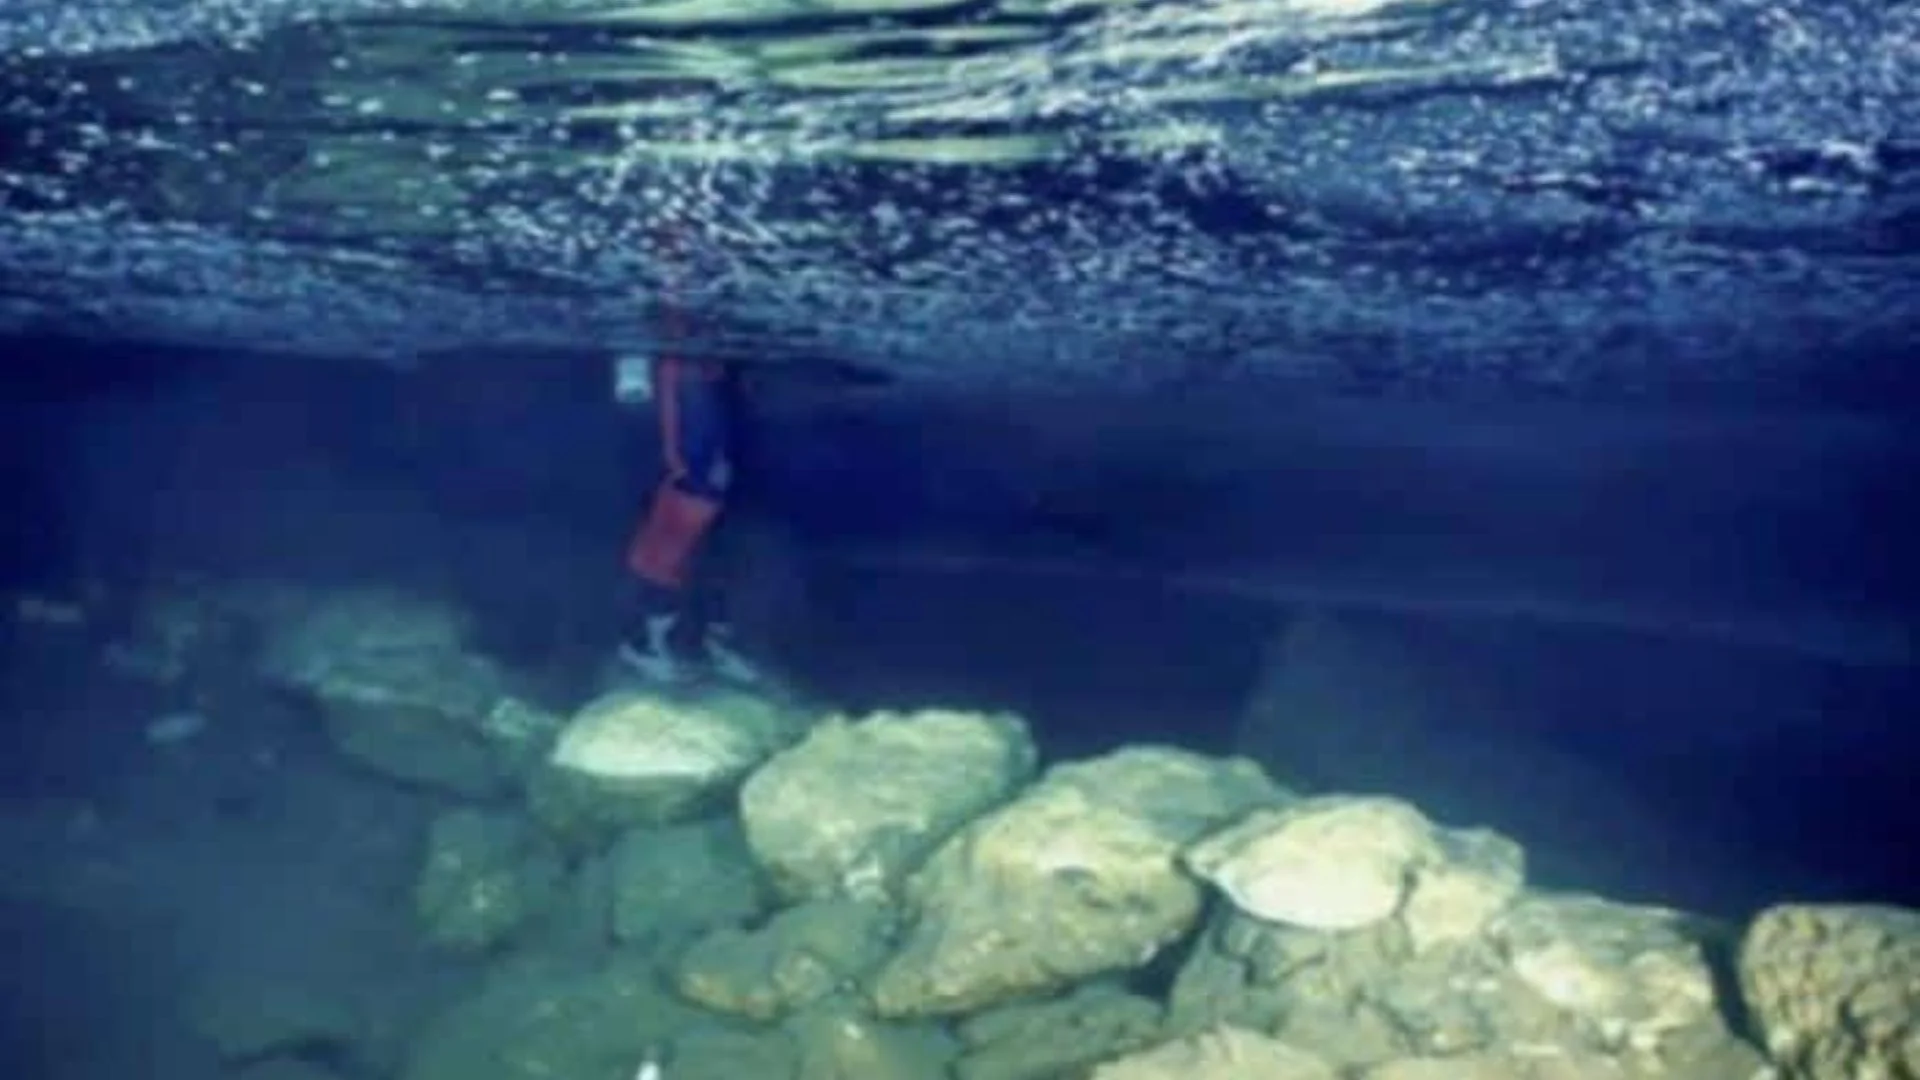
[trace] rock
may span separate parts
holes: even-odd
[[[613,937],[614,917],[614,870],[611,852],[576,859],[566,858],[568,869],[559,894],[545,916],[516,942],[515,953],[526,952],[551,958],[568,957],[584,960],[603,955],[611,944],[624,944]]]
[[[1391,798],[1326,796],[1257,812],[1186,850],[1182,859],[1189,868],[1224,891],[1240,909],[1259,918],[1320,930],[1352,930],[1389,918],[1411,907],[1423,945],[1470,936],[1521,889],[1521,856],[1518,847],[1490,834],[1460,834],[1447,838],[1410,804]],[[1426,896],[1412,903],[1424,886]]]
[[[959,1029],[966,1048],[955,1068],[958,1080],[1042,1080],[1079,1073],[1087,1067],[1149,1045],[1159,1037],[1163,1010],[1158,1003],[1101,982],[1084,986],[1062,998],[1013,1004],[967,1019]]]
[[[1146,1051],[1100,1066],[1093,1071],[1089,1080],[1340,1080],[1334,1069],[1318,1058],[1265,1035],[1233,1027],[1221,1027],[1163,1044]]]
[[[1169,991],[1166,1027],[1170,1034],[1195,1034],[1223,1024],[1258,1031],[1276,1031],[1295,1001],[1285,979],[1302,963],[1317,963],[1325,950],[1325,938],[1284,925],[1264,922],[1223,904],[1200,933],[1196,935]],[[1288,949],[1292,942],[1301,942],[1310,948]],[[1297,961],[1291,953],[1296,950],[1302,954]]]
[[[344,754],[386,776],[475,798],[502,794],[537,758],[559,721],[510,694],[509,680],[494,663],[465,649],[465,617],[449,606],[382,589],[336,593],[270,627],[261,665],[267,678],[311,693],[320,708],[328,734]]]
[[[462,652],[472,633],[472,621],[462,609],[440,600],[394,588],[368,587],[325,591],[298,596],[283,593],[278,604],[262,605],[261,610],[278,612],[268,627],[259,665],[264,674],[293,683],[314,686],[327,684],[338,674],[353,675],[366,657],[444,655]]]
[[[479,731],[476,716],[442,711],[435,707],[414,707],[336,699],[323,705],[325,729],[334,746],[346,757],[390,779],[477,799],[500,796],[510,788],[514,772]]]
[[[766,900],[760,877],[735,820],[720,820],[654,829],[635,829],[624,833],[609,853],[611,888],[611,930],[616,941],[661,948],[718,928],[735,926],[751,920],[765,910]]]
[[[825,999],[863,979],[883,960],[893,916],[885,907],[869,902],[843,898],[813,902],[780,912],[766,926],[752,931],[720,930],[695,943],[678,966],[676,985],[683,997],[711,1009],[763,1021],[773,1020]]]
[[[1400,1059],[1367,1070],[1355,1080],[1775,1080],[1776,1074],[1754,1053],[1741,1053],[1666,1067],[1640,1059],[1614,1057],[1600,1052],[1524,1046],[1511,1051]]]
[[[1010,797],[1033,773],[1037,755],[1025,725],[1014,717],[939,711],[881,715],[853,723],[835,721],[816,728],[802,743],[777,755],[748,780],[741,791],[741,812],[749,843],[781,892],[790,899],[814,899],[837,895],[882,899],[896,891],[902,879],[954,830]]]
[[[1745,1002],[1764,1039],[1767,1054],[1797,1080],[1857,1080],[1868,1077],[1903,1080],[1920,1077],[1920,912],[1895,907],[1856,905],[1780,905],[1760,913],[1745,935],[1738,953],[1739,983]]]
[[[481,952],[498,945],[543,913],[556,898],[563,869],[558,853],[547,840],[519,816],[460,809],[441,816],[430,828],[427,857],[414,887],[415,908],[431,942],[442,948],[462,952]]]
[[[435,1017],[420,1033],[399,1076],[403,1080],[553,1080],[558,1077],[632,1078],[638,1063],[671,1041],[716,1028],[711,1019],[680,1003],[659,986],[651,959],[618,953],[607,962],[590,966],[531,964],[510,967],[495,973],[478,992]]]
[[[1491,927],[1491,934],[1512,972],[1537,993],[1577,1021],[1593,1047],[1657,1057],[1672,1036],[1696,1028],[1723,1030],[1711,969],[1687,918],[1668,909],[1615,903],[1592,897],[1532,895],[1513,905]]]
[[[1518,900],[1474,937],[1421,948],[1403,918],[1381,920],[1359,929],[1328,932],[1268,922],[1229,908],[1202,934],[1174,982],[1168,1029],[1187,1032],[1223,1023],[1264,1031],[1347,1071],[1378,1067],[1397,1060],[1505,1054],[1528,1047],[1527,1057],[1614,1058],[1630,1075],[1688,1080],[1694,1076],[1749,1075],[1758,1060],[1726,1029],[1712,999],[1710,974],[1685,922],[1669,913],[1581,899],[1530,897]]]
[[[520,776],[536,764],[559,733],[563,722],[560,717],[529,701],[510,695],[504,695],[495,699],[479,722],[480,731],[492,751]]]
[[[809,1011],[790,1020],[786,1026],[800,1052],[796,1080],[922,1080],[946,1076],[957,1049],[952,1039],[936,1026],[891,1024],[877,1021],[847,1006]]]
[[[966,1013],[1028,994],[1058,991],[1086,978],[1139,966],[1190,930],[1202,907],[1201,889],[1175,863],[1177,852],[1198,836],[1284,794],[1259,770],[1244,760],[1216,760],[1171,748],[1128,748],[1092,761],[1059,766],[1013,802],[972,823],[943,844],[907,884],[911,925],[902,947],[875,979],[871,996],[880,1015],[896,1017]]]
[[[1555,1031],[1553,1011],[1515,982],[1512,996],[1490,995],[1499,984],[1481,985],[1474,980],[1478,972],[1496,970],[1490,960],[1479,968],[1457,948],[1416,955],[1403,925],[1392,919],[1357,930],[1331,933],[1264,921],[1228,906],[1202,934],[1176,978],[1170,1001],[1168,1030],[1187,1034],[1223,1024],[1266,1032],[1339,1068],[1359,1068],[1426,1050],[1454,1052],[1492,1041],[1490,1013],[1497,1014],[1516,1031]]]
[[[1485,829],[1441,829],[1434,832],[1441,858],[1413,866],[1410,892],[1399,914],[1416,952],[1474,939],[1521,894],[1525,882],[1525,856],[1520,846],[1504,835]]]
[[[1627,1064],[1658,1080],[1691,1080],[1698,1077],[1726,1077],[1735,1080],[1779,1080],[1781,1073],[1771,1065],[1757,1047],[1723,1027],[1702,1025],[1669,1037],[1656,1059],[1635,1056],[1624,1059]]]
[[[665,1073],[672,1080],[793,1080],[799,1068],[799,1051],[789,1033],[776,1029],[745,1031],[703,1029],[678,1039],[673,1043],[670,1070]]]
[[[1594,1054],[1561,1055],[1556,1053],[1530,1056],[1493,1054],[1477,1054],[1392,1061],[1365,1072],[1360,1080],[1651,1080],[1647,1076],[1611,1058]],[[1702,1080],[1752,1080],[1748,1075],[1696,1074]],[[1673,1080],[1693,1080],[1692,1076],[1684,1078],[1677,1076]]]
[[[681,700],[630,690],[618,690],[594,699],[567,722],[529,793],[534,810],[548,826],[568,838],[590,838],[638,825],[658,825],[699,816],[724,804],[747,774],[780,749],[799,738],[805,727],[797,715],[765,699],[742,693],[715,693]]]

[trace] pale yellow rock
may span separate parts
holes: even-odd
[[[878,975],[871,990],[874,1007],[884,1016],[956,1015],[1030,995],[1060,991],[1086,978],[1140,966],[1191,929],[1203,906],[1200,884],[1177,867],[1176,854],[1188,843],[1251,809],[1288,797],[1257,768],[1242,759],[1217,759],[1169,748],[1131,747],[1097,759],[1057,767],[1011,802],[972,823],[945,842],[911,879],[906,891],[913,918],[899,950]]]
[[[857,721],[830,721],[815,728],[804,741],[776,755],[749,778],[740,792],[740,818],[756,858],[787,898],[796,900],[843,896],[879,900],[892,896],[903,878],[954,831],[1011,797],[1031,776],[1038,756],[1025,725],[1013,716],[925,709],[911,714],[880,713]]]
[[[1739,980],[1744,998],[1764,1036],[1768,1054],[1798,1080],[1912,1080],[1920,1075],[1920,911],[1886,906],[1854,905],[1782,905],[1763,912],[1747,931],[1739,953]]]
[[[1240,910],[1270,921],[1329,931],[1357,929],[1393,916],[1407,897],[1413,866],[1442,859],[1432,825],[1412,806],[1395,799],[1330,796],[1304,800],[1283,808],[1259,811],[1187,850],[1183,859],[1192,870],[1221,889]]]

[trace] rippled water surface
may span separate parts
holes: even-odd
[[[1373,3],[1362,0],[1056,0],[413,4],[363,0],[130,3],[13,0],[0,17],[5,164],[0,170],[0,324],[402,361],[458,350],[576,350],[646,342],[648,301],[664,292],[690,311],[703,348],[732,355],[853,363],[927,381],[1165,384],[1240,378],[1352,387],[1478,386],[1584,392],[1878,393],[1920,331],[1920,6],[1867,0]]]

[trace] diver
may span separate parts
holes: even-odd
[[[634,593],[617,655],[624,666],[653,684],[680,685],[711,679],[742,686],[760,685],[764,674],[735,647],[713,541],[733,489],[742,387],[736,365],[717,360],[690,360],[671,354],[651,357],[621,356],[615,364],[615,398],[626,405],[650,398],[656,407],[664,471],[628,547],[625,561],[634,581]]]

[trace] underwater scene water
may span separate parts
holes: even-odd
[[[1920,562],[1920,5],[1859,0],[1583,4],[1550,0],[9,0],[0,19],[0,944],[0,1077],[94,1080],[1889,1080],[1920,1077],[1920,945],[1915,648]]]

